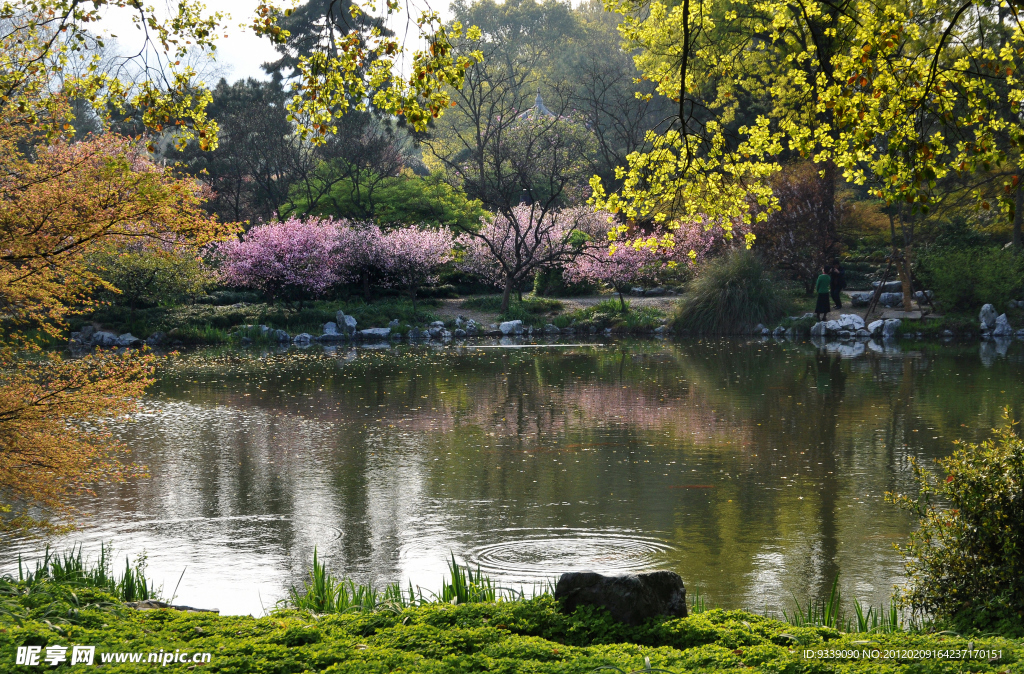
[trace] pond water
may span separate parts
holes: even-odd
[[[383,349],[293,350],[283,354],[209,349],[187,354],[161,373],[137,416],[116,428],[152,477],[107,488],[81,505],[87,513],[78,532],[49,542],[59,549],[80,542],[94,557],[101,542],[112,542],[120,560],[146,551],[150,573],[169,595],[179,584],[175,602],[258,616],[305,576],[315,546],[334,571],[364,583],[400,582],[438,590],[451,554],[514,587],[542,585],[568,569],[613,572],[670,568],[715,605],[777,612],[826,593],[837,573],[847,598],[883,603],[901,579],[901,560],[893,548],[912,530],[913,520],[883,501],[885,492],[913,489],[908,458],[926,462],[950,453],[953,439],[979,440],[1000,422],[1002,408],[1024,409],[1024,347],[918,345],[889,351],[773,341],[697,340],[678,342],[645,341],[507,348],[405,346]],[[12,536],[0,541],[0,572],[16,569],[18,555],[35,556],[44,543]]]

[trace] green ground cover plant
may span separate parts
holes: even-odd
[[[564,306],[560,301],[546,298],[534,297],[527,297],[521,300],[514,297],[510,299],[509,307],[505,312],[501,312],[501,295],[489,295],[466,299],[460,305],[466,309],[472,310],[496,312],[500,321],[521,320],[528,325],[542,326],[545,322],[545,316],[561,311]]]
[[[654,307],[635,307],[629,302],[616,299],[609,299],[596,304],[554,317],[551,322],[560,328],[588,329],[592,326],[599,330],[610,328],[615,332],[637,334],[649,333],[661,325],[665,315],[663,311]]]
[[[368,302],[358,298],[345,301],[320,301],[308,302],[300,309],[279,304],[273,305],[260,302],[242,302],[229,305],[197,304],[172,307],[154,307],[130,312],[126,307],[107,306],[92,315],[93,320],[118,332],[129,332],[143,338],[157,331],[165,331],[173,340],[186,344],[213,344],[228,343],[242,325],[266,325],[273,329],[282,329],[293,335],[303,332],[320,335],[324,323],[336,320],[337,311],[341,310],[357,319],[359,328],[385,327],[395,318],[403,325],[423,325],[438,319],[432,309],[438,306],[438,300],[418,299],[414,310],[410,299],[391,297]]]
[[[17,645],[96,645],[98,653],[121,652],[210,652],[213,657],[196,671],[294,673],[312,671],[357,673],[426,672],[441,674],[475,672],[584,674],[608,667],[628,672],[654,668],[675,672],[739,672],[751,669],[767,673],[822,674],[851,671],[886,673],[1021,672],[1022,643],[1006,638],[900,632],[889,634],[846,634],[827,626],[796,626],[747,612],[712,609],[683,618],[653,619],[635,628],[614,622],[605,611],[585,606],[566,616],[551,595],[522,600],[454,604],[441,602],[406,608],[324,614],[303,610],[279,610],[263,618],[184,613],[172,610],[130,611],[104,591],[82,588],[72,595],[54,584],[44,606],[37,605],[39,595],[21,594],[12,599],[24,614],[18,621],[5,614],[0,617],[0,657],[5,671],[30,672],[39,668],[12,666]],[[964,650],[996,651],[1000,657],[965,661],[897,654],[909,650]],[[898,652],[894,659],[820,658],[812,654],[825,649],[849,653],[872,649]],[[105,672],[142,672],[164,670],[158,663],[103,664]]]

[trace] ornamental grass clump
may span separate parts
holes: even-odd
[[[778,284],[755,254],[745,249],[737,249],[707,264],[689,285],[687,294],[681,302],[674,321],[674,328],[701,334],[738,334],[759,323],[769,325],[786,315],[789,305]]]
[[[1016,434],[1017,428],[1005,413],[1005,426],[995,430],[992,438],[976,444],[957,441],[958,447],[950,457],[936,461],[947,474],[938,480],[911,459],[920,491],[918,496],[888,493],[885,498],[919,517],[920,526],[907,545],[898,548],[905,558],[908,584],[901,597],[903,604],[918,615],[935,617],[937,622],[949,624],[959,629],[980,629],[1015,635],[1024,634],[1024,441]]]

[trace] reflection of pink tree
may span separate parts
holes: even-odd
[[[217,248],[224,258],[221,273],[223,281],[229,285],[262,291],[272,299],[280,298],[301,300],[308,296],[319,296],[342,280],[338,274],[344,252],[337,239],[338,223],[328,219],[311,219],[303,221],[294,217],[286,221],[256,226],[243,235],[242,239],[223,243]]]
[[[547,210],[534,206],[520,206],[512,209],[512,218],[501,212],[475,232],[465,233],[457,241],[465,252],[463,268],[482,277],[494,285],[503,288],[501,311],[507,311],[512,290],[519,287],[525,280],[541,269],[569,263],[580,253],[580,238],[604,236],[608,228],[609,214],[587,208],[575,208],[560,210]]]
[[[382,273],[384,285],[402,287],[409,291],[415,309],[416,290],[423,285],[436,282],[438,272],[443,265],[451,260],[454,241],[452,234],[448,229],[431,230],[414,227],[408,227],[391,231],[376,237],[373,255],[374,264]]]

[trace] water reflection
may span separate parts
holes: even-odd
[[[567,570],[619,571],[672,568],[718,605],[780,611],[792,598],[824,594],[838,572],[847,595],[878,604],[900,578],[900,563],[891,546],[910,531],[911,521],[882,501],[884,492],[910,489],[909,457],[929,459],[947,454],[955,437],[978,440],[997,422],[1003,405],[1021,410],[1021,345],[942,347],[841,349],[827,345],[718,340],[672,343],[651,341],[525,349],[403,346],[382,350],[294,351],[284,354],[207,351],[186,356],[162,374],[137,418],[119,428],[153,478],[112,487],[83,506],[91,513],[72,539],[95,551],[101,541],[113,541],[122,555],[146,550],[151,569],[170,593],[185,568],[177,600],[234,613],[261,613],[302,577],[315,545],[336,569],[365,582],[401,581],[435,590],[451,552],[508,583],[531,585]],[[8,569],[40,542],[8,538],[0,551],[0,567]]]

